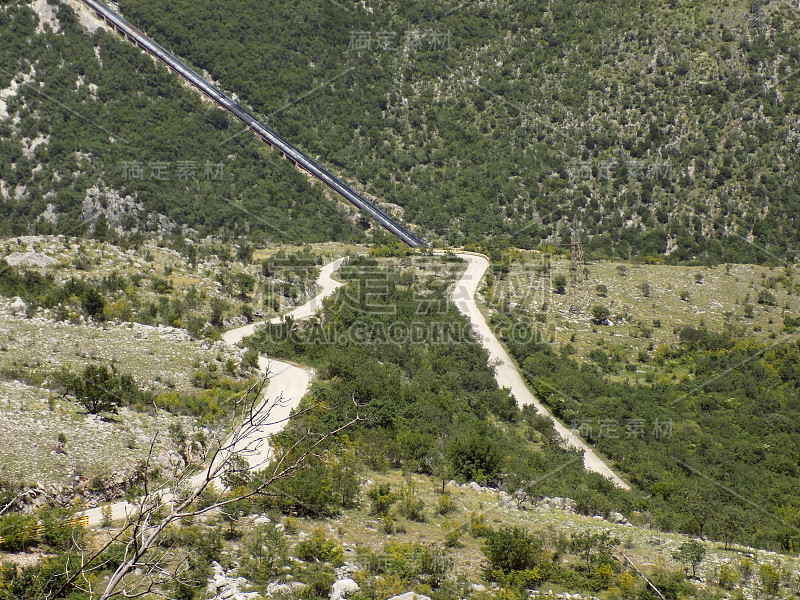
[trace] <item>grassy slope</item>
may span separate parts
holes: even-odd
[[[63,368],[77,373],[89,364],[115,364],[120,372],[131,374],[140,385],[155,392],[198,393],[193,376],[198,372],[214,372],[243,382],[251,373],[227,373],[226,362],[240,363],[241,351],[204,340],[192,340],[183,329],[162,329],[112,320],[102,325],[88,327],[75,318],[72,322],[50,320],[55,311],[39,311],[29,318],[0,313],[0,434],[8,442],[0,467],[0,477],[23,482],[67,482],[76,468],[91,478],[127,466],[132,467],[145,456],[153,434],[160,431],[158,452],[168,451],[170,444],[167,425],[181,423],[190,435],[196,429],[195,419],[167,415],[162,411],[156,416],[127,410],[114,420],[89,418],[77,404],[50,391],[49,379]],[[209,316],[209,302],[219,300],[233,307],[226,312],[226,318],[236,317],[241,300],[233,289],[219,286],[214,276],[223,271],[229,280],[238,273],[260,273],[258,266],[208,255],[192,266],[176,251],[150,243],[129,251],[92,240],[64,240],[49,236],[6,239],[0,242],[3,256],[32,252],[55,259],[54,265],[39,269],[62,282],[72,277],[97,280],[115,273],[128,279],[139,274],[142,278],[137,287],[130,283],[110,297],[116,305],[136,303],[143,308],[164,298],[169,302],[182,301],[191,287],[198,291],[198,304],[189,314]],[[268,317],[275,313],[257,302],[271,286],[259,275],[255,313]],[[352,248],[334,244],[304,249],[325,256],[351,252]],[[259,249],[257,258],[268,260],[280,251],[294,252],[304,248],[272,246]],[[304,301],[313,290],[306,288],[297,299],[280,297],[280,309]],[[163,295],[151,288],[154,280],[172,281],[173,287]],[[67,436],[66,454],[54,453],[60,432]],[[236,252],[234,247],[212,245],[212,251]],[[2,298],[0,306],[11,300]]]
[[[588,266],[588,278],[570,282],[569,258],[556,256],[546,259],[542,253],[522,253],[518,255],[521,259],[512,263],[510,273],[489,289],[483,289],[485,302],[492,308],[511,308],[522,319],[533,320],[536,315],[545,316],[546,322],[540,325],[546,333],[546,341],[552,341],[559,347],[571,343],[578,358],[588,360],[589,351],[599,348],[616,356],[619,361],[637,362],[639,351],[649,352],[650,356],[662,346],[678,343],[677,331],[683,326],[699,327],[704,324],[711,330],[720,331],[728,325],[760,340],[779,340],[786,336],[783,316],[796,317],[800,312],[800,301],[795,283],[795,270],[790,267],[775,268],[735,264],[710,267],[648,264],[637,264],[625,261],[593,261]],[[595,305],[603,305],[611,309],[610,326],[600,326],[592,324],[591,309]],[[552,279],[561,273],[569,281],[565,294],[553,292]],[[758,303],[759,295],[765,292],[774,295],[776,306]],[[538,267],[549,260],[550,270],[543,274]],[[745,316],[748,303],[752,308],[752,317]],[[603,285],[608,289],[599,293],[597,287]],[[685,301],[680,296],[685,292],[689,295]],[[644,284],[650,287],[645,297]]]

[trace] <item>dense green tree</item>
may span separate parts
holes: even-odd
[[[510,573],[516,571],[522,571],[535,568],[546,560],[544,554],[544,546],[541,539],[519,527],[505,527],[490,533],[484,542],[483,551],[488,561],[487,574],[497,571],[504,573]]]
[[[712,517],[713,536],[724,541],[726,551],[736,539],[741,539],[741,535],[748,523],[748,517],[746,511],[731,502],[716,507],[717,512]]]
[[[492,478],[497,474],[502,462],[500,450],[497,445],[490,437],[483,435],[476,429],[467,429],[454,436],[448,447],[448,452],[454,471],[464,479],[471,480],[486,481],[487,478]]]
[[[246,299],[248,294],[252,293],[255,283],[255,278],[247,273],[237,272],[235,280],[240,299]]]
[[[234,490],[238,488],[246,486],[252,479],[249,463],[245,458],[237,454],[233,454],[225,464],[220,480],[225,487]]]
[[[104,365],[89,365],[79,374],[74,374],[63,370],[57,377],[57,382],[67,394],[71,394],[89,414],[99,414],[103,412],[116,413],[120,405],[152,400],[152,395],[148,392],[142,391],[130,375],[118,373],[115,366],[110,369]]]
[[[342,508],[352,508],[358,504],[361,481],[362,464],[358,457],[357,448],[346,436],[335,452],[329,453],[326,462],[330,472],[332,491],[337,497]]]
[[[779,593],[781,581],[781,574],[773,565],[766,563],[759,565],[758,572],[762,587],[765,593],[769,596],[773,597],[778,595]]]
[[[592,319],[593,323],[597,325],[605,325],[610,317],[611,313],[609,308],[603,305],[593,305],[591,309]]]
[[[570,551],[574,554],[580,556],[584,561],[587,572],[593,564],[597,562],[601,562],[608,563],[611,559],[611,554],[614,546],[619,544],[620,540],[612,535],[608,532],[597,532],[588,531],[575,534],[571,537],[570,544]]]
[[[11,552],[19,552],[36,543],[37,538],[36,531],[38,527],[38,521],[35,516],[25,515],[15,513],[11,513],[0,517],[0,536],[3,540],[3,548]]]
[[[267,584],[277,575],[281,567],[287,564],[289,559],[289,549],[286,537],[282,530],[278,529],[274,523],[266,523],[255,528],[246,546],[247,552],[241,568],[243,575],[257,584]]]
[[[64,381],[67,392],[73,394],[86,411],[92,414],[98,414],[102,412],[116,412],[122,400],[117,394],[117,387],[113,373],[105,365],[88,365],[80,375],[73,375]]]
[[[566,291],[567,283],[567,279],[565,275],[561,273],[554,275],[552,283],[553,285],[553,291],[557,294],[564,294]]]
[[[704,559],[706,552],[706,548],[699,542],[695,540],[691,540],[682,544],[673,554],[673,558],[678,562],[683,565],[688,577],[690,570],[692,579],[697,578],[697,569]]]

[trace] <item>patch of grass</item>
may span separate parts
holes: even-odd
[[[569,283],[566,294],[552,293],[551,273],[566,272],[569,267],[568,257],[546,256],[537,252],[517,251],[508,274],[493,281],[493,286],[484,289],[486,306],[495,311],[510,310],[515,318],[547,324],[542,331],[544,339],[561,346],[571,344],[578,359],[589,360],[589,353],[603,342],[612,344],[621,361],[636,361],[641,351],[650,351],[662,345],[671,345],[678,341],[677,331],[684,326],[704,326],[713,331],[721,331],[726,327],[756,329],[755,333],[761,340],[782,333],[786,314],[793,318],[800,314],[800,297],[796,294],[794,269],[788,267],[779,269],[756,265],[674,266],[616,261],[596,261],[588,264],[588,278]],[[611,312],[610,325],[599,326],[592,313],[593,306],[603,304]],[[550,270],[540,268],[545,261],[550,264]]]

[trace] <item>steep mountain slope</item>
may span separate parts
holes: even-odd
[[[798,234],[793,215],[797,208],[796,154],[800,142],[796,86],[798,61],[796,7],[787,3],[703,3],[681,0],[664,3],[642,0],[583,2],[564,0],[532,2],[342,2],[281,1],[262,4],[243,2],[122,0],[125,15],[211,73],[269,119],[278,130],[377,197],[403,206],[407,220],[421,223],[451,242],[476,241],[501,234],[517,246],[568,242],[573,217],[580,217],[590,250],[604,254],[669,254],[676,260],[708,255],[716,259],[762,261],[772,254],[793,256]]]
[[[377,199],[402,207],[401,215],[454,244],[491,238],[528,247],[543,243],[566,245],[576,217],[581,223],[587,249],[597,255],[668,255],[672,261],[699,258],[751,262],[794,257],[796,244],[798,114],[796,80],[798,63],[796,7],[783,3],[610,2],[474,3],[269,3],[122,0],[122,11],[151,35],[219,80],[287,137]],[[110,204],[108,216],[125,229],[191,228],[253,234],[261,238],[319,240],[356,238],[367,224],[345,220],[303,179],[230,121],[133,48],[100,30],[88,36],[66,5],[38,2],[13,4],[0,15],[6,46],[0,66],[0,169],[6,233],[74,229]]]
[[[69,5],[41,1],[15,3],[0,11],[0,36],[4,41],[0,61],[0,190],[2,213],[1,234],[64,232],[74,234],[89,230],[101,213],[109,224],[127,232],[196,230],[202,233],[250,234],[255,240],[319,240],[363,238],[363,228],[353,221],[350,210],[325,197],[320,186],[315,186],[249,135],[227,141],[233,132],[228,117],[182,85],[178,78],[130,45],[86,19],[95,32],[89,34]]]

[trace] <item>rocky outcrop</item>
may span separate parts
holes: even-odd
[[[283,583],[274,582],[267,585],[266,592],[266,596],[269,597],[276,597],[275,596],[283,598],[288,597],[300,597],[300,592],[307,587],[304,583],[294,581]]]
[[[627,524],[628,520],[622,514],[618,512],[613,511],[608,514],[608,520],[609,520],[615,523],[622,524]]]
[[[555,497],[544,497],[535,503],[535,506],[546,510],[557,510],[567,512],[574,514],[576,513],[576,506],[575,501],[569,498]]]
[[[26,316],[27,306],[23,300],[19,297],[15,297],[7,306],[7,310],[9,314],[16,316]]]
[[[82,208],[81,219],[88,223],[94,223],[100,215],[105,215],[109,225],[115,227],[118,231],[122,231],[120,225],[125,215],[131,213],[136,214],[144,209],[143,204],[134,196],[121,196],[116,190],[106,187],[99,187],[95,186],[87,189]]]
[[[17,497],[12,505],[16,509],[24,513],[32,513],[45,506],[74,507],[77,503],[81,503],[88,508],[94,508],[105,502],[118,499],[124,497],[127,490],[141,482],[142,476],[140,472],[136,471],[131,472],[117,471],[106,477],[96,479],[91,482],[85,478],[76,475],[70,484],[55,483],[49,484],[38,482],[35,486],[24,489]]]
[[[410,591],[403,594],[389,598],[389,600],[431,600],[429,597],[421,594],[418,594],[412,591]]]
[[[521,508],[530,502],[536,509],[550,511],[561,511],[573,514],[578,514],[575,500],[565,497],[544,497],[538,500],[534,500],[526,496],[522,498],[509,494],[505,491],[483,486],[474,481],[459,485],[452,479],[447,485],[478,493],[489,493],[497,495],[500,506]],[[610,511],[607,516],[595,515],[595,519],[608,521],[622,525],[631,526],[626,517],[617,511]]]
[[[218,562],[214,561],[212,564],[213,577],[209,581],[208,588],[208,592],[213,595],[213,600],[248,600],[259,596],[258,592],[244,592],[240,590],[241,586],[248,585],[248,581],[241,577],[235,577],[230,570],[227,574],[224,569]]]
[[[558,600],[598,600],[598,598],[594,596],[583,596],[577,593],[571,594],[567,592],[553,594],[553,590],[548,590],[545,592],[538,590],[529,590],[529,596],[530,600],[534,600],[540,598],[546,598]]]
[[[12,266],[35,267],[47,267],[57,263],[57,260],[45,254],[32,251],[27,252],[14,252],[5,257],[6,262]]]

